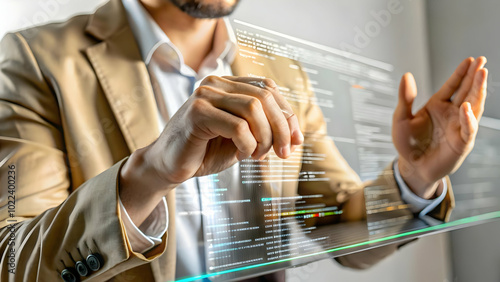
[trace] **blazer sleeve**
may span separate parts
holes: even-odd
[[[112,167],[78,187],[72,187],[64,143],[64,134],[56,94],[45,80],[35,58],[23,37],[19,34],[7,34],[0,43],[0,254],[0,281],[59,281],[62,270],[74,268],[77,261],[85,261],[90,254],[98,259],[98,269],[91,271],[89,276],[81,278],[103,281],[129,269],[147,263],[163,253],[166,247],[164,237],[163,243],[144,255],[132,252],[121,221],[118,203],[119,170],[126,160],[120,161]]]

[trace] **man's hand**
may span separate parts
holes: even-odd
[[[399,102],[393,117],[393,141],[399,154],[398,166],[404,180],[416,195],[427,199],[432,198],[441,187],[438,180],[458,169],[473,147],[478,128],[478,122],[482,115],[486,96],[487,80],[488,71],[484,67],[486,60],[483,56],[475,60],[471,58],[464,60],[440,90],[432,96],[425,106],[414,115],[412,113],[412,104],[417,94],[415,81],[410,72],[404,75],[401,82],[399,92]]]
[[[166,193],[179,184],[194,176],[201,176],[216,173],[228,168],[240,160],[250,157],[254,159],[263,159],[272,147],[279,158],[288,158],[296,146],[302,144],[304,138],[300,130],[297,116],[285,113],[293,113],[292,108],[279,92],[276,84],[273,80],[244,77],[220,77],[210,76],[205,79],[200,86],[170,120],[158,139],[148,147],[135,151],[122,169],[120,184],[120,197],[135,224],[141,223],[149,213],[143,208],[152,205],[151,211]]]
[[[280,94],[274,81],[267,79],[261,79],[237,77],[222,77],[210,76],[203,81],[201,85],[171,119],[160,137],[151,148],[151,157],[159,156],[158,172],[167,183],[181,183],[194,176],[201,176],[219,172],[246,158],[263,159],[272,147],[279,157],[286,158],[291,155],[291,145],[300,145],[303,141],[297,117],[293,115],[287,119],[282,110],[293,112],[289,104]],[[247,83],[256,81],[262,82],[263,88]]]

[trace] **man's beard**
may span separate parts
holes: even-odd
[[[239,2],[239,0],[236,0],[234,4],[232,5],[227,4],[218,2],[219,3],[206,3],[202,0],[170,0],[172,3],[184,12],[191,16],[195,18],[218,18],[230,15],[234,10]]]

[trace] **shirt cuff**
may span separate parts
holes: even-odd
[[[163,197],[161,202],[157,205],[151,213],[142,224],[138,227],[133,223],[120,199],[119,200],[120,209],[122,216],[122,221],[125,227],[126,234],[128,238],[133,251],[139,253],[144,253],[162,242],[161,238],[167,230],[168,226],[168,210],[165,198]]]
[[[398,160],[396,159],[393,165],[394,175],[397,183],[399,187],[401,193],[401,197],[404,202],[410,205],[409,209],[414,213],[419,213],[419,217],[423,216],[427,214],[439,205],[444,199],[447,193],[448,188],[446,179],[444,178],[441,179],[443,186],[442,193],[437,198],[428,200],[420,197],[413,193],[409,188],[402,178],[399,169],[398,164]]]

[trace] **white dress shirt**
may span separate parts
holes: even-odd
[[[206,76],[211,75],[232,75],[231,64],[236,54],[237,49],[236,40],[227,19],[220,19],[217,25],[214,38],[214,48],[202,63],[198,73],[185,64],[182,55],[144,8],[137,0],[122,0],[133,33],[136,39],[143,59],[147,67],[152,83],[158,110],[159,130],[162,131],[166,123],[185,102]],[[194,177],[176,188],[176,224],[177,250],[176,277],[194,276],[206,273],[203,243],[203,235],[201,209],[198,180]],[[120,200],[120,207],[125,228],[133,251],[142,253],[161,243],[161,237],[166,232],[168,225],[168,213],[167,204],[164,199],[153,211],[141,226],[137,227],[130,219],[126,210]],[[425,200],[413,194],[403,181],[395,164],[396,180],[402,192],[403,200],[417,208],[413,212],[430,211],[429,207],[438,205],[443,199],[447,189],[446,184],[442,195],[434,200]]]

